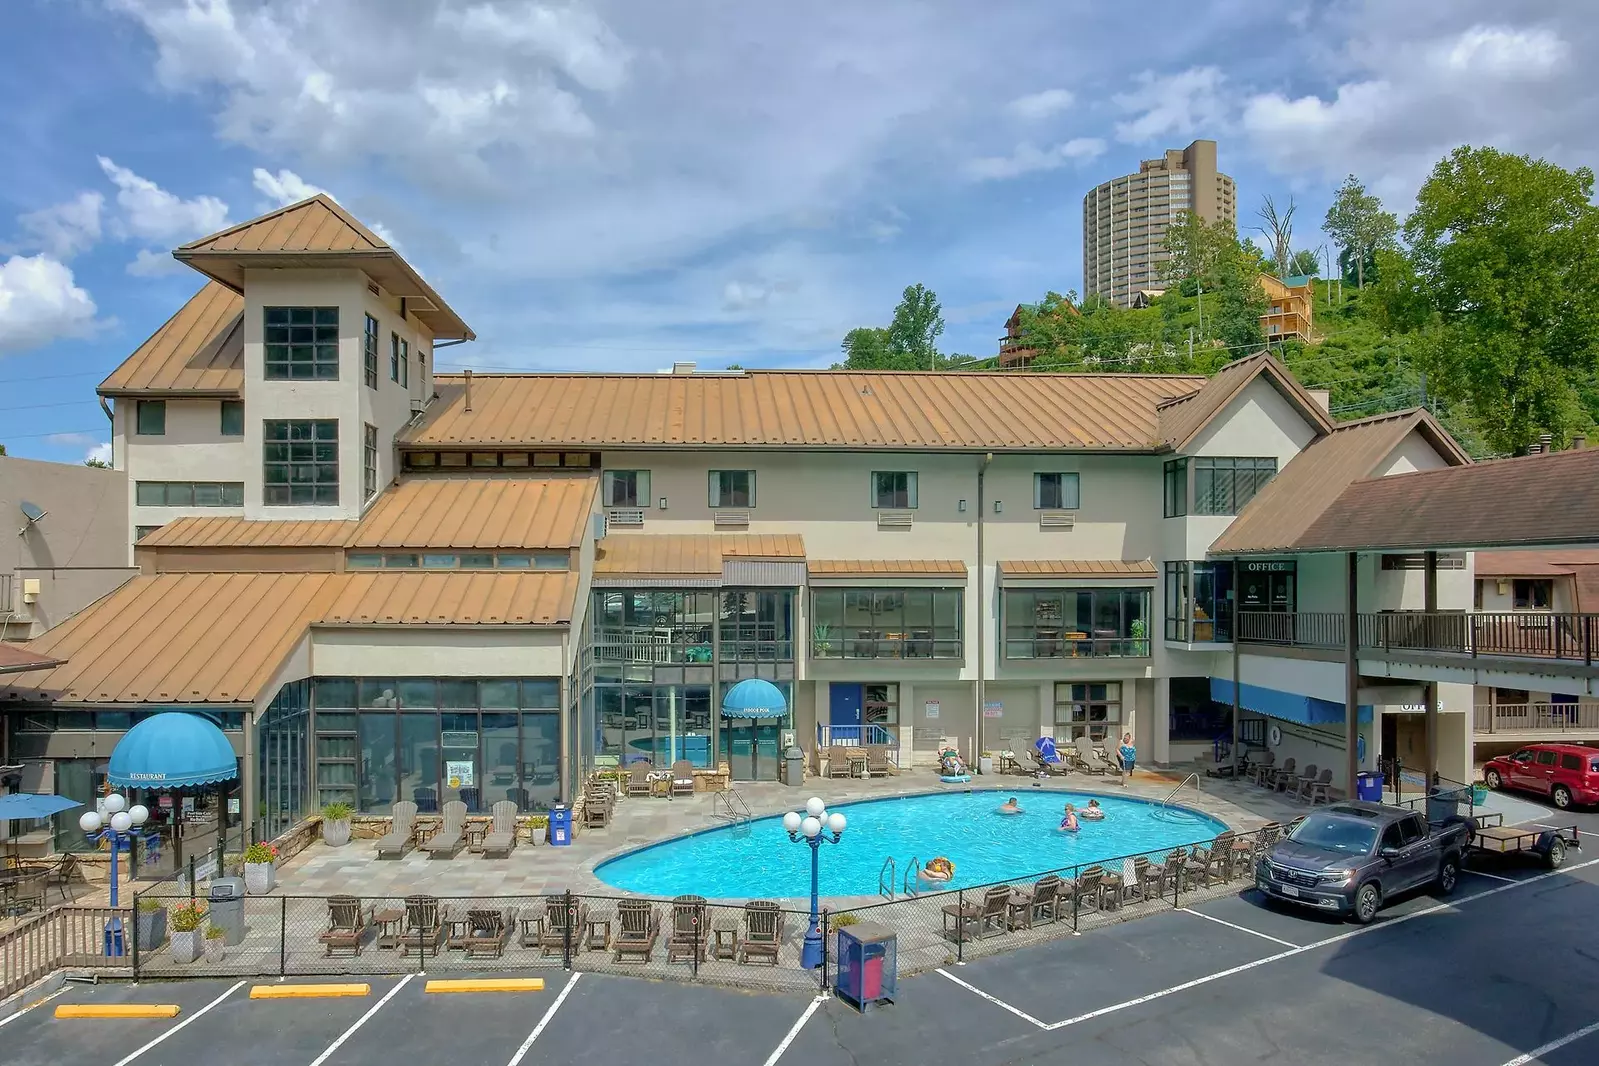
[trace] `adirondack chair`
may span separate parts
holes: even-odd
[[[430,859],[453,857],[463,843],[465,821],[467,814],[466,803],[454,799],[444,805],[442,825],[422,847],[428,854]]]
[[[394,804],[392,812],[392,823],[390,832],[378,841],[376,847],[378,858],[401,858],[414,842],[416,821],[418,809],[415,803],[408,801],[401,801]]]

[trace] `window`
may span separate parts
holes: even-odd
[[[711,470],[709,474],[709,507],[749,508],[755,506],[755,470]]]
[[[1418,815],[1411,815],[1398,823],[1400,831],[1402,846],[1409,846],[1418,842],[1426,836],[1425,824]]]
[[[346,569],[357,569],[378,568],[382,566],[383,558],[380,554],[372,553],[349,553],[346,558]]]
[[[1232,562],[1197,562],[1175,561],[1165,563],[1165,639],[1188,643],[1231,642],[1233,567]]]
[[[1167,460],[1163,467],[1164,505],[1163,512],[1164,517],[1182,517],[1188,513],[1188,459]]]
[[[1084,588],[1076,589],[1013,589],[1004,591],[1005,658],[1009,659],[1143,656],[1149,656],[1148,622],[1150,590],[1146,588]]]
[[[363,432],[363,499],[371,499],[377,491],[378,448],[377,443],[377,428],[370,424],[364,424]]]
[[[1381,849],[1400,849],[1403,845],[1402,823],[1393,823],[1386,827],[1381,836],[1380,845]]]
[[[565,552],[545,552],[535,554],[533,559],[534,569],[550,571],[564,571],[569,569],[570,563],[570,555]]]
[[[140,525],[135,527],[135,541],[141,540],[150,534],[161,528],[159,525]]]
[[[220,405],[220,435],[231,437],[242,437],[244,433],[244,406],[242,401],[222,401]]]
[[[391,553],[383,556],[383,567],[391,569],[414,569],[419,567],[420,563],[419,556],[413,553]]]
[[[816,589],[812,591],[811,653],[814,658],[830,659],[847,658],[867,659],[880,658],[962,659],[962,590],[925,588],[851,589]]]
[[[1238,590],[1240,612],[1261,612],[1294,613],[1296,609],[1297,575],[1297,560],[1247,560],[1239,563]]]
[[[1555,752],[1548,750],[1538,750],[1535,755],[1535,764],[1542,766],[1553,766],[1556,760],[1556,756]]]
[[[644,508],[650,506],[650,475],[648,470],[606,470],[602,475],[603,507]]]
[[[1551,609],[1553,580],[1543,579],[1515,579],[1513,585],[1514,610],[1534,610],[1547,611]]]
[[[166,416],[166,402],[162,400],[141,400],[136,402],[136,424],[135,431],[137,435],[159,436],[165,434]]]
[[[338,380],[338,349],[339,309],[335,307],[266,307],[264,334],[265,351],[264,374],[268,380]],[[376,330],[376,321],[369,318],[369,330]],[[367,383],[375,384],[375,378]]]
[[[873,472],[872,477],[873,507],[881,509],[915,509],[918,505],[918,474],[913,472]]]
[[[243,483],[187,482],[150,482],[142,481],[135,484],[136,505],[141,506],[197,507],[243,507]]]
[[[375,389],[378,385],[378,356],[377,351],[380,326],[376,318],[369,314],[365,318],[365,329],[363,339],[363,377],[366,386]]]
[[[391,381],[398,383],[400,379],[401,355],[401,341],[397,333],[391,333],[390,371]]]
[[[1073,473],[1034,473],[1034,509],[1061,510],[1071,510],[1080,508],[1080,474]]]
[[[409,385],[409,349],[407,340],[401,338],[400,345],[400,382],[401,386],[408,389]]]
[[[1560,765],[1561,769],[1581,772],[1583,768],[1583,760],[1581,756],[1574,754],[1566,753],[1562,753],[1560,757]]]
[[[595,659],[604,665],[628,662],[664,664],[668,663],[711,664],[718,597],[713,591],[606,590],[594,592],[590,614]]]
[[[1236,515],[1277,472],[1276,458],[1238,458],[1194,457],[1190,461],[1193,471],[1193,513],[1200,515]]]
[[[793,627],[795,593],[791,590],[729,590],[722,593],[720,615],[720,655],[724,662],[750,662],[777,661],[790,662],[794,660]]]
[[[890,726],[898,724],[899,712],[899,690],[897,682],[884,684],[868,684],[863,686],[862,724],[868,726]]]
[[[1056,683],[1055,689],[1054,724],[1053,735],[1057,743],[1073,741],[1083,736],[1094,741],[1105,741],[1115,735],[1121,719],[1121,682],[1102,683]]]
[[[338,422],[334,420],[269,420],[264,423],[263,471],[264,501],[267,506],[337,505],[339,501],[338,448]]]

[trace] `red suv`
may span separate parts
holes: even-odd
[[[1536,793],[1549,798],[1557,808],[1567,809],[1577,804],[1599,804],[1599,749],[1575,744],[1532,744],[1510,755],[1494,758],[1484,766],[1483,775],[1488,787],[1495,790],[1505,788]]]

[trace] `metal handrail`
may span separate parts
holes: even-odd
[[[905,870],[903,885],[903,893],[908,896],[914,896],[919,894],[919,880],[921,868],[919,858],[913,856]]]
[[[731,787],[723,791],[713,794],[711,813],[712,818],[720,817],[731,824],[738,824],[748,822],[752,819],[752,814],[745,800],[736,788]],[[726,810],[723,814],[718,814],[718,804]]]
[[[1171,802],[1183,787],[1192,779],[1196,793],[1200,793],[1200,776],[1198,772],[1192,772],[1182,779],[1178,784],[1163,800],[1159,806],[1161,810],[1169,809]]]
[[[897,871],[895,861],[892,856],[888,856],[880,869],[879,884],[879,895],[891,901],[895,898]]]

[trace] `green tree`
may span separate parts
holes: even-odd
[[[1289,276],[1317,276],[1320,271],[1318,257],[1314,251],[1307,249],[1302,249],[1293,253],[1289,266]]]
[[[1272,263],[1279,278],[1288,277],[1291,271],[1292,218],[1298,208],[1291,196],[1285,209],[1279,211],[1271,195],[1265,195],[1257,215],[1265,225],[1256,228],[1267,241]]]
[[[841,343],[846,358],[842,363],[834,364],[834,369],[869,370],[923,370],[940,369],[951,362],[938,352],[936,341],[946,328],[937,295],[920,283],[905,288],[888,327],[858,327],[849,331]]]
[[[1497,451],[1523,453],[1541,432],[1552,433],[1562,444],[1576,425],[1586,422],[1581,395],[1599,367],[1599,209],[1592,204],[1594,173],[1586,166],[1570,171],[1543,160],[1463,145],[1437,164],[1417,195],[1417,207],[1404,226],[1409,253],[1383,252],[1378,293],[1386,322],[1417,334],[1415,352],[1438,394],[1465,402],[1488,444]]]
[[[835,369],[876,370],[897,369],[890,345],[889,330],[878,327],[857,327],[846,334],[841,344],[845,357],[843,364],[835,364]]]
[[[87,467],[99,469],[110,469],[112,464],[102,459],[92,456],[85,459],[83,465]]]
[[[0,456],[4,456],[7,454],[5,446],[2,444],[0,444]]]
[[[1393,247],[1398,229],[1397,216],[1384,210],[1380,198],[1368,193],[1365,186],[1351,173],[1336,192],[1334,201],[1324,219],[1323,228],[1346,258],[1354,261],[1358,288],[1363,290],[1367,260],[1378,249]]]

